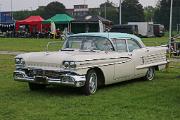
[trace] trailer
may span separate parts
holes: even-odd
[[[157,37],[161,37],[164,36],[165,32],[165,30],[164,25],[158,24],[154,24],[153,27],[154,31],[154,35]]]
[[[146,37],[154,37],[154,31],[153,26],[153,22],[128,22],[128,25],[137,25],[138,26],[138,30],[139,36]]]
[[[3,24],[14,23],[14,18],[13,20],[12,13],[10,12],[0,12],[0,24]]]
[[[0,12],[0,32],[2,32],[13,31],[15,26],[15,22],[12,16],[12,13],[10,12]],[[0,36],[2,36],[1,34]]]
[[[116,25],[113,25],[110,30],[110,32],[116,32],[125,33],[138,35],[138,26],[136,25],[129,25],[125,24],[119,25],[120,24]]]

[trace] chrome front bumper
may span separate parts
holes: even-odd
[[[60,76],[62,77],[58,79],[56,78],[57,79],[51,78],[49,78],[45,76],[35,76],[31,77],[27,76],[25,72],[23,71],[14,71],[13,76],[15,81],[28,82],[30,82],[40,84],[57,84],[68,85],[76,87],[81,87],[85,85],[86,78],[85,75],[74,75],[66,74]]]

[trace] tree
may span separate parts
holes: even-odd
[[[46,6],[45,7],[43,12],[41,13],[42,17],[46,19],[51,17],[55,15],[56,14],[61,14],[66,13],[66,9],[64,5],[62,3],[55,1],[57,2],[52,2],[50,3]]]
[[[101,4],[100,7],[100,12],[101,14],[100,15],[105,18],[106,16],[106,19],[113,21],[114,24],[117,24],[118,22],[118,11],[117,7],[115,7],[114,3],[113,3],[109,1],[106,2]],[[106,8],[106,12],[105,14],[105,10]]]
[[[144,12],[145,20],[146,21],[148,22],[153,21],[154,15],[155,10],[157,9],[151,6],[148,6],[144,8]]]
[[[13,15],[16,20],[20,20],[25,18],[31,15],[39,15],[46,19],[47,19],[55,15],[55,14],[59,14],[67,12],[66,11],[65,7],[62,3],[55,1],[57,2],[52,2],[50,3],[46,6],[39,6],[38,9],[31,11],[28,10],[20,11],[13,12]]]
[[[13,18],[16,20],[21,20],[26,18],[31,15],[32,15],[32,11],[27,10],[23,10],[21,11],[17,11],[13,12]]]
[[[170,4],[171,0],[160,0],[158,6],[157,4],[157,8],[154,14],[154,22],[157,23],[163,24],[167,29],[169,28],[169,24],[170,12]],[[179,24],[180,24],[180,0],[173,0],[173,16],[172,21],[173,19],[172,25],[173,23],[173,29],[176,29],[176,25]]]
[[[144,16],[143,7],[139,2],[138,0],[124,0],[122,3],[122,23],[133,22],[141,22],[145,20]]]

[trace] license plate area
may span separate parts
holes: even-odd
[[[42,83],[47,83],[47,81],[46,77],[42,77],[36,76],[35,78],[35,82]]]

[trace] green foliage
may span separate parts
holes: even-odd
[[[140,22],[138,21],[143,21],[145,20],[144,16],[143,7],[139,2],[138,0],[124,0],[122,4],[122,23],[126,23],[130,21],[136,22],[136,21]],[[119,22],[119,10],[118,6],[115,6],[114,3],[108,1],[106,2],[101,4],[100,6],[101,16],[104,17],[105,17],[105,5],[106,7],[106,18],[112,21],[113,21],[114,24],[118,24]],[[96,13],[98,13],[97,11]]]
[[[57,2],[52,2],[50,3],[46,6],[39,6],[39,8],[35,10],[32,11],[26,10],[13,12],[13,16],[15,20],[20,20],[24,19],[29,16],[34,15],[39,15],[43,17],[45,19],[47,19],[55,15],[56,14],[66,13],[65,12],[65,7],[62,3],[55,1]]]
[[[124,0],[122,4],[122,23],[133,22],[143,22],[145,20],[144,16],[144,12],[143,7],[139,2],[138,0]]]
[[[62,3],[55,1],[57,2],[52,2],[47,5],[44,9],[44,12],[42,16],[43,17],[46,19],[47,19],[55,15],[56,14],[61,14],[65,13],[65,7]]]
[[[19,11],[13,12],[13,16],[15,20],[21,20],[26,18],[31,15],[32,15],[32,11],[26,10],[22,10],[24,11]]]
[[[109,20],[113,21],[114,24],[117,24],[118,22],[119,15],[118,14],[118,10],[112,2],[107,1],[107,2],[101,4],[100,6],[101,16]],[[105,12],[105,8],[106,10],[106,15]]]
[[[154,15],[155,10],[157,9],[151,6],[148,6],[144,8],[144,11],[145,21],[149,22],[153,21]]]
[[[171,0],[160,0],[159,4],[157,6],[157,10],[155,12],[154,16],[154,20],[157,24],[158,23],[165,25],[166,28],[169,28],[169,24],[170,8],[170,4]],[[173,0],[173,23],[172,21],[173,25],[173,29],[175,30],[176,29],[176,25],[179,24],[180,24],[180,0]]]

